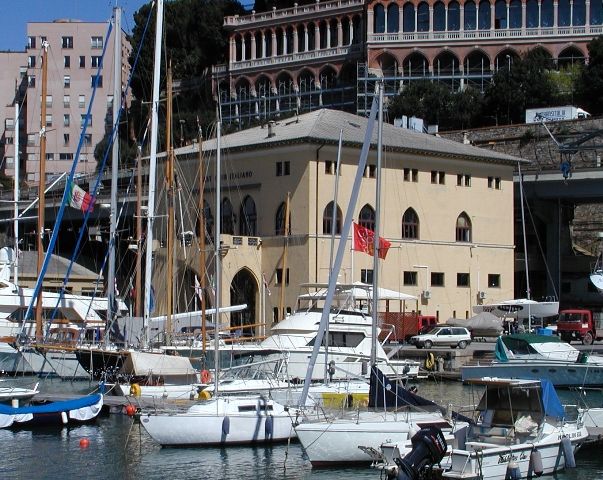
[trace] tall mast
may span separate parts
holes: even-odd
[[[205,368],[205,357],[206,345],[205,341],[206,337],[206,318],[205,311],[206,307],[205,298],[205,277],[205,264],[206,260],[205,255],[205,226],[204,207],[203,186],[204,180],[203,176],[202,145],[203,139],[201,126],[198,121],[198,139],[199,161],[199,196],[200,228],[200,235],[199,239],[200,243],[200,269],[199,273],[200,277],[201,307],[202,348],[203,356],[203,365]]]
[[[159,93],[161,50],[161,37],[163,29],[163,8],[164,4],[163,0],[157,0],[157,5],[154,62],[153,91],[151,110],[151,146],[149,168],[149,179],[147,232],[145,266],[144,324],[146,327],[146,342],[150,342],[150,312],[152,291],[151,286],[152,266],[153,244],[153,228],[155,212],[155,190],[157,154]]]
[[[172,115],[172,76],[171,61],[170,59],[167,74],[167,105],[166,128],[166,150],[167,154],[166,169],[166,188],[167,194],[168,216],[167,249],[167,276],[168,286],[167,290],[166,333],[166,344],[171,345],[171,315],[173,307],[173,289],[174,235],[174,154],[172,142],[172,123],[171,119]]]
[[[15,104],[15,124],[14,147],[15,151],[14,158],[14,220],[15,256],[13,270],[13,280],[15,285],[18,285],[19,241],[19,225],[18,223],[19,209],[18,205],[19,199],[20,153],[19,136],[20,131],[19,126],[19,119],[20,111],[18,101]]]
[[[279,308],[279,317],[277,320],[282,320],[285,318],[284,311],[284,296],[287,277],[287,252],[288,240],[289,228],[290,202],[290,192],[287,192],[286,205],[285,211],[284,226],[284,234],[283,257],[282,263],[281,286]]]
[[[44,192],[45,186],[45,167],[46,145],[46,108],[47,86],[47,63],[49,42],[45,41],[42,44],[43,53],[42,66],[42,96],[41,107],[40,130],[40,154],[38,214],[38,222],[37,226],[38,230],[37,257],[37,271],[41,273],[44,261],[44,240],[45,208],[45,196]],[[40,342],[42,338],[43,304],[43,300],[42,289],[39,289],[37,296],[36,321],[36,341]]]
[[[113,111],[114,132],[112,148],[111,193],[110,203],[109,250],[107,281],[107,298],[108,304],[107,308],[108,324],[112,324],[117,313],[116,306],[115,289],[115,271],[117,219],[117,202],[119,159],[119,115],[121,104],[121,7],[114,7],[114,14],[115,24],[114,33],[114,70]],[[108,341],[108,335],[105,335],[106,341]]]
[[[218,382],[219,370],[219,336],[220,314],[221,272],[221,250],[220,246],[221,228],[222,219],[221,218],[221,122],[217,122],[216,162],[216,213],[214,238],[215,266],[215,301],[214,330],[214,390],[214,395],[218,395],[219,380]]]

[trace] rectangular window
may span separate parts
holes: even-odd
[[[52,95],[47,95],[46,98],[46,107],[48,108],[52,108],[53,100],[53,99]]]
[[[438,182],[440,185],[444,185],[445,183],[445,172],[440,171],[439,173],[438,171]]]
[[[66,133],[64,134],[63,135],[63,146],[69,146],[70,140],[70,134]]]
[[[28,39],[27,48],[30,49],[35,49],[36,47],[36,37],[34,36],[29,36]]]
[[[494,177],[490,176],[488,178],[488,188],[492,189],[494,186]]]
[[[113,95],[109,95],[108,97],[107,95],[107,107],[108,109],[112,109],[113,105]]]
[[[80,153],[79,160],[81,162],[87,162],[88,160],[88,154],[86,153]]]
[[[70,106],[70,96],[68,95],[64,95],[63,104],[64,108],[69,108]]]
[[[418,169],[412,169],[412,182],[418,182]]]
[[[409,168],[404,168],[403,173],[403,181],[408,182],[410,181],[411,177],[410,178],[411,173],[411,169]]]
[[[103,79],[102,75],[98,75],[98,82],[97,84],[98,88],[102,88],[103,84]],[[92,77],[91,75],[91,87],[94,88],[96,80],[97,75],[93,75]]]
[[[325,164],[325,171],[324,169],[325,174],[331,174],[331,176],[334,172],[334,165],[332,161],[330,161],[326,160],[324,166]]]
[[[495,180],[495,189],[501,190],[501,179],[500,177],[496,177]]]
[[[99,36],[92,36],[91,39],[91,48],[94,49],[102,49],[103,47],[103,37]]]
[[[61,45],[63,49],[72,49],[73,47],[73,37],[65,36],[66,37],[62,37],[62,45]]]
[[[368,284],[372,284],[373,282],[373,269],[361,269],[361,282]]]
[[[463,186],[463,175],[461,174],[457,174],[457,186]]]
[[[81,118],[80,127],[83,127],[86,119],[87,114],[81,114]],[[92,115],[89,115],[88,120],[87,126],[92,126]]]
[[[282,268],[278,269],[276,269],[276,284],[282,284],[282,280],[283,272]],[[290,284],[289,283],[289,275],[290,271],[288,267],[287,269],[286,274],[286,285]]]
[[[73,159],[73,153],[60,153],[59,155],[59,159],[62,160],[68,160],[72,161]]]
[[[54,153],[46,153],[45,155],[45,159],[48,161],[54,161]]]
[[[445,286],[444,281],[444,273],[442,272],[431,272],[431,286],[439,286],[441,287]]]
[[[437,171],[431,171],[431,183],[433,184],[437,184],[437,180],[438,176],[437,175]]]
[[[488,274],[488,287],[495,288],[499,288],[500,286],[500,274]]]
[[[52,125],[52,114],[48,114],[46,115],[46,119],[45,121],[46,127],[51,127]]]
[[[68,127],[69,127],[70,123],[70,115],[68,114],[64,114],[63,126]]]
[[[15,123],[14,118],[8,118],[6,119],[5,120],[5,130],[10,131],[14,130]]]
[[[35,146],[36,140],[36,135],[34,134],[28,134],[27,139],[27,146]]]
[[[403,277],[404,285],[407,286],[416,286],[417,284],[417,272],[415,271],[404,271],[403,273]]]
[[[285,161],[284,164],[284,175],[286,176],[290,175],[290,161]]]
[[[70,56],[64,56],[64,68],[70,68]]]
[[[368,178],[376,178],[376,165],[368,165]]]
[[[84,145],[86,146],[90,146],[92,143],[92,135],[90,134],[86,134],[84,137]]]
[[[69,75],[65,75],[64,78],[64,88],[70,88],[70,77]]]
[[[28,67],[31,68],[35,68],[36,64],[36,56],[29,56],[28,59]]]
[[[36,84],[35,79],[35,75],[29,75],[28,78],[28,87],[30,88],[34,88]]]
[[[276,162],[276,176],[283,176],[283,162]]]
[[[14,143],[14,141],[13,137],[6,137],[5,140],[5,144],[9,145]]]
[[[78,100],[78,104],[79,108],[85,108],[85,102],[86,104],[85,96],[83,95],[79,95]]]
[[[27,181],[30,182],[34,182],[35,180],[35,174],[33,173],[27,173]]]
[[[14,165],[14,157],[6,157],[6,166],[10,168],[12,168]]]
[[[85,68],[86,64],[85,59],[87,57],[83,56],[79,56],[79,68]]]
[[[457,287],[469,287],[470,285],[470,274],[468,273],[457,273]]]
[[[465,177],[465,187],[470,187],[471,185],[471,176],[470,174],[466,174]]]
[[[92,56],[91,59],[91,67],[94,68],[98,68],[101,63],[101,57],[99,56]]]

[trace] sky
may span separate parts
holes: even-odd
[[[134,25],[133,14],[151,0],[19,0],[15,2],[11,0],[0,0],[0,10],[2,14],[2,21],[3,25],[0,29],[0,51],[24,51],[27,44],[27,22],[51,22],[57,19],[77,19],[87,22],[106,22],[111,18],[114,6],[119,6],[123,8],[122,23],[122,29],[129,34]]]

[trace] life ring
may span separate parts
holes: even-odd
[[[135,383],[131,385],[130,390],[130,395],[135,396],[140,396],[141,394],[141,388],[139,384]]]
[[[201,372],[201,379],[202,383],[207,384],[211,382],[211,376],[210,372],[206,369],[203,369]]]
[[[431,370],[434,368],[435,362],[435,358],[433,354],[434,353],[428,353],[427,358],[425,361],[425,368],[429,370]]]

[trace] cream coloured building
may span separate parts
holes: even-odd
[[[342,130],[341,173],[339,179],[337,233],[344,222],[368,120],[342,111],[321,110],[222,137],[221,146],[222,271],[222,305],[247,303],[249,310],[231,317],[231,326],[264,323],[268,326],[293,310],[303,282],[327,282],[331,255],[332,204],[334,197],[339,135]],[[420,310],[425,315],[437,315],[440,321],[472,316],[471,307],[478,303],[514,298],[513,171],[522,159],[384,124],[383,137],[381,212],[381,236],[392,243],[386,259],[380,261],[380,286],[418,296],[419,300],[388,306],[392,309]],[[198,143],[175,150],[179,191],[178,202],[185,205],[176,216],[177,232],[196,231],[192,212],[197,212],[199,176]],[[187,241],[178,242],[174,278],[185,286],[177,293],[179,311],[192,308],[194,277],[200,270],[198,236],[189,236]],[[376,151],[377,125],[353,216],[356,222],[371,227],[376,201]],[[209,238],[213,235],[216,184],[215,179],[216,139],[203,141],[205,221]],[[339,276],[339,282],[372,281],[373,257],[361,252],[352,252],[350,243]],[[157,287],[166,277],[165,249],[161,240],[155,252],[155,291],[165,291]],[[284,259],[284,219],[287,194],[290,198],[290,234]],[[165,239],[165,217],[157,217],[154,238]],[[289,273],[280,313],[283,260]],[[208,245],[208,285],[211,285],[213,245]],[[263,290],[263,273],[271,294]],[[164,304],[159,293],[159,312]],[[162,191],[163,175],[157,189]]]

